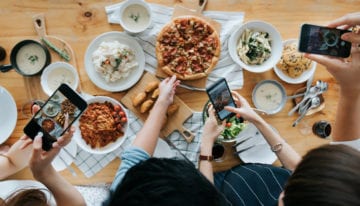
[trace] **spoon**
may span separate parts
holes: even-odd
[[[302,119],[308,111],[319,106],[320,106],[320,98],[317,96],[314,97],[313,96],[309,102],[311,102],[309,107],[307,107],[307,109],[302,112],[300,116],[296,119],[292,126],[294,127],[298,124],[301,119],[302,121]]]

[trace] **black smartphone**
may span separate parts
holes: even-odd
[[[81,97],[72,89],[66,84],[61,84],[57,89],[50,97],[41,107],[41,108],[32,118],[24,128],[24,133],[31,138],[34,139],[36,135],[40,132],[43,134],[43,141],[42,150],[49,151],[52,147],[52,143],[57,141],[57,139],[65,133],[65,132],[76,120],[87,107],[86,101]],[[68,124],[66,128],[64,126],[65,118],[68,118]]]
[[[206,88],[206,91],[212,104],[213,105],[216,112],[217,118],[221,121],[225,119],[234,115],[234,113],[232,113],[224,109],[225,106],[231,106],[236,107],[236,105],[232,97],[232,95],[226,80],[225,78],[221,78],[216,82],[212,85]]]
[[[341,35],[347,32],[351,32],[348,30],[344,30],[308,24],[303,24],[301,27],[300,37],[299,44],[299,51],[301,52],[310,53],[340,57],[344,58],[349,57],[351,49],[351,43],[347,41],[341,40]]]

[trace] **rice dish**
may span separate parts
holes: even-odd
[[[121,79],[129,76],[132,71],[138,67],[138,64],[135,57],[133,50],[126,45],[122,44],[117,41],[112,41],[108,42],[102,42],[92,55],[92,61],[95,68],[98,73],[108,82],[115,82]]]

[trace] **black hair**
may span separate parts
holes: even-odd
[[[136,205],[140,205],[144,206],[148,205],[165,206],[195,206],[203,205],[210,206],[227,205],[226,199],[224,197],[214,186],[211,182],[206,179],[192,164],[182,160],[181,160],[151,158],[134,166],[127,172],[122,181],[117,187],[115,192],[111,193],[110,197],[104,205],[112,206],[119,205],[129,206]]]
[[[326,145],[312,150],[306,154],[295,170],[293,174],[289,179],[285,187],[283,201],[286,206],[296,206],[300,205],[313,206],[323,205],[330,206],[351,206],[360,205],[360,152],[354,149],[344,145]]]

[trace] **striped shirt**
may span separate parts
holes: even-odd
[[[263,206],[272,205],[278,205],[278,198],[283,189],[284,185],[291,174],[289,170],[271,165],[259,164],[243,164],[224,172],[216,173],[214,177],[215,185],[225,196],[232,204],[237,206],[244,205],[250,206],[265,205]]]

